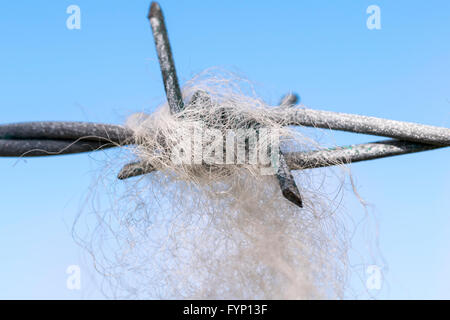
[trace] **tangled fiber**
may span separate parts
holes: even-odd
[[[220,158],[224,143],[214,145],[214,140],[203,137],[201,144],[191,148],[194,143],[185,137],[192,137],[194,132],[210,128],[221,136],[240,129],[269,129],[280,137],[280,150],[312,150],[318,144],[295,129],[271,120],[268,114],[273,109],[258,98],[246,82],[233,76],[206,72],[189,81],[182,90],[186,108],[180,114],[171,115],[167,103],[150,115],[141,113],[133,115],[127,120],[127,126],[134,130],[138,144],[130,150],[123,148],[121,154],[129,163],[131,153],[136,160],[155,170],[150,174],[122,181],[115,181],[118,157],[115,153],[110,165],[95,184],[84,209],[75,226],[77,238],[92,255],[97,269],[104,277],[104,290],[110,296],[124,298],[263,299],[304,299],[343,298],[348,276],[348,257],[349,237],[344,224],[338,213],[342,188],[333,193],[326,192],[327,176],[313,175],[310,170],[294,172],[304,203],[304,208],[299,208],[284,198],[274,175],[262,170],[271,166],[252,163],[248,154],[242,163],[220,163],[206,160],[205,150]],[[252,144],[244,140],[247,152],[269,145],[269,141],[259,144]],[[175,161],[173,151],[178,148],[191,163]]]

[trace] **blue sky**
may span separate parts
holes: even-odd
[[[256,83],[267,102],[276,103],[281,95],[291,90],[299,93],[304,104],[313,108],[368,115],[440,126],[450,127],[450,2],[443,0],[427,1],[279,1],[159,1],[165,14],[179,77],[182,83],[206,68],[218,66],[237,71]],[[39,120],[95,121],[122,124],[127,115],[142,110],[150,112],[164,100],[164,92],[149,25],[146,16],[150,1],[59,1],[42,0],[5,2],[0,5],[0,89],[1,123]],[[97,161],[106,155],[80,155],[23,160],[0,159],[1,185],[0,220],[0,298],[83,298],[102,297],[89,278],[89,263],[71,237],[70,229],[80,204],[91,183],[91,174],[97,170]],[[450,150],[446,149],[355,164],[351,167],[362,197],[373,205],[371,211],[378,218],[380,249],[388,267],[382,290],[374,295],[380,298],[450,298],[450,171],[448,165]],[[66,268],[73,264],[82,266],[82,290],[68,290]],[[81,30],[70,30],[66,28],[67,8],[72,3],[81,8]],[[370,30],[366,27],[367,7],[374,4],[381,8],[381,30]],[[338,144],[374,141],[376,137],[338,133],[333,136]],[[360,209],[352,200],[348,200],[349,212]]]

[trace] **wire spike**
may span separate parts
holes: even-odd
[[[177,76],[174,62],[170,44],[164,19],[162,11],[158,3],[156,2],[152,2],[148,16],[152,29],[155,44],[158,57],[168,103],[172,113],[176,113],[184,109],[184,104],[182,99],[182,95]]]
[[[298,95],[294,93],[289,93],[282,97],[282,98],[279,104],[281,108],[282,107],[291,107],[295,105],[299,102],[300,99]]]
[[[303,207],[302,199],[297,185],[290,169],[286,162],[285,156],[281,150],[279,152],[279,165],[276,172],[276,176],[280,186],[283,196],[288,200],[301,208]],[[280,107],[289,107],[295,105],[298,101],[298,95],[293,93],[289,93],[284,96],[279,103]]]

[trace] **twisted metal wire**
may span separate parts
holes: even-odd
[[[445,128],[358,115],[308,109],[288,108],[296,103],[297,96],[286,96],[280,108],[275,108],[269,117],[285,125],[298,125],[388,137],[395,139],[308,152],[296,152],[286,153],[286,163],[293,170],[330,166],[339,163],[350,163],[430,150],[450,146],[450,129]],[[0,157],[28,157],[71,154],[99,150],[136,143],[132,129],[117,125],[79,122],[31,122],[0,125]],[[167,97],[172,113],[180,111],[184,107],[162,12],[159,5],[154,1],[150,9],[149,18],[152,28]],[[122,169],[119,179],[147,173],[154,170],[151,166],[143,167],[138,163],[130,163]]]
[[[0,157],[20,157],[58,155],[93,151],[118,146],[122,146],[134,143],[133,130],[122,126],[77,122],[32,122],[0,125]],[[340,147],[332,149],[320,150],[304,153],[290,153],[286,156],[290,158],[288,164],[296,163],[295,168],[310,168],[334,164],[336,159],[349,163],[431,150],[448,146],[450,143],[438,145],[426,143],[436,136],[427,136],[422,132],[414,132],[414,139],[420,143],[403,140],[387,140],[370,143]],[[450,129],[437,127],[425,126],[427,132],[435,130],[442,133],[441,138],[450,135]],[[364,133],[373,132],[381,128],[371,127],[365,122],[367,130],[360,130],[361,126],[356,127],[355,132]],[[343,127],[341,123],[328,123],[330,128]],[[404,127],[408,127],[408,123],[400,122]],[[375,126],[381,122],[376,118]],[[417,128],[423,125],[411,124]],[[344,130],[354,132],[350,127]],[[298,162],[291,160],[298,157]],[[421,140],[417,138],[419,136],[425,137]],[[324,161],[327,157],[331,161]],[[387,132],[389,137],[392,133]],[[299,165],[300,161],[304,165]]]

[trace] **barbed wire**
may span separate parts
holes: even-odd
[[[63,154],[85,152],[118,146],[123,146],[135,143],[133,130],[123,126],[117,125],[82,122],[30,122],[0,125],[0,157],[16,157],[45,156],[53,154]],[[307,109],[300,109],[290,108],[283,111],[274,111],[274,117],[284,124],[288,121],[290,125],[301,125],[309,127],[315,127],[396,138],[397,144],[403,146],[406,153],[425,151],[450,146],[450,129],[413,123],[357,115]],[[348,153],[348,162],[354,162],[358,159],[364,159],[366,153],[370,159],[377,158],[377,152],[367,151],[375,143],[380,157],[391,156],[392,147],[395,140],[387,140],[353,146],[345,146],[340,149],[352,150],[357,146],[358,154]],[[333,158],[339,157],[342,151],[327,149],[326,154]],[[395,149],[392,155],[404,154],[400,150]],[[40,149],[41,153],[32,153],[32,149]],[[303,155],[312,154],[317,155],[317,151]]]
[[[291,94],[284,97],[279,106],[274,108],[268,115],[273,121],[285,125],[302,126],[342,131],[393,138],[394,139],[361,144],[304,152],[296,152],[280,153],[281,158],[286,164],[283,172],[278,172],[280,184],[283,190],[283,184],[290,175],[289,169],[295,170],[308,169],[329,166],[339,163],[351,163],[437,149],[450,146],[450,129],[446,128],[360,115],[292,107],[297,101],[297,96]],[[138,144],[132,129],[119,125],[83,122],[29,122],[0,125],[0,157],[32,157],[71,154],[95,151],[110,148]],[[184,106],[162,11],[156,2],[152,2],[149,15],[167,98],[171,112],[176,113],[183,110]],[[123,179],[152,172],[155,170],[151,165],[135,162],[127,164],[120,172],[118,178]],[[295,183],[288,188],[295,193],[296,189]]]

